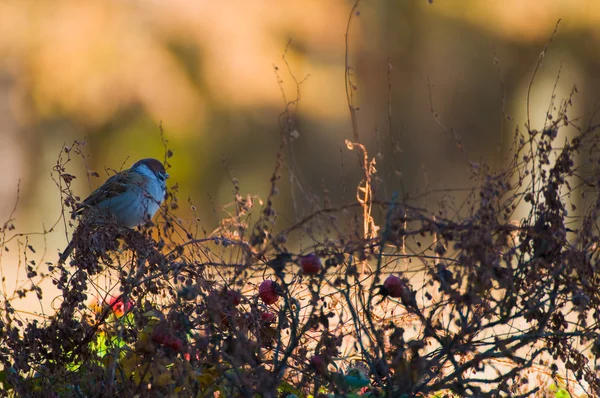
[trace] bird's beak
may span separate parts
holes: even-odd
[[[169,177],[171,176],[167,173],[165,173],[165,179],[171,178]]]

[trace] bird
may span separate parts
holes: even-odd
[[[153,218],[166,196],[166,181],[169,177],[162,162],[153,158],[145,158],[134,163],[129,169],[121,171],[107,179],[102,185],[91,193],[73,212],[73,217],[80,215],[99,224],[106,221],[106,216],[113,216],[117,225],[123,227],[131,229],[141,225]],[[70,243],[60,256],[58,264],[63,264],[70,255],[75,246],[75,240],[71,239]]]

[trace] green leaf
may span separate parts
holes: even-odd
[[[296,388],[288,383],[284,381],[279,385],[278,390],[281,393],[287,393],[289,394],[285,397],[288,398],[294,397],[299,398],[304,398],[304,396],[301,392],[301,391]]]
[[[105,332],[98,333],[94,342],[90,343],[90,347],[92,351],[96,352],[98,357],[103,358],[110,353],[111,349],[118,347],[118,348],[122,348],[128,345],[126,342],[117,336],[113,336],[109,340]],[[124,351],[121,351],[121,357],[124,355]]]
[[[557,398],[571,398],[571,396],[569,392],[565,389],[556,384],[554,384],[549,387],[550,392],[554,392],[554,397]]]
[[[566,390],[562,388],[558,388],[555,394],[555,398],[569,398],[571,397],[569,392]]]
[[[135,321],[135,317],[132,311],[128,311],[125,316],[122,316],[119,320],[122,324],[128,326],[132,326],[132,327],[136,325]]]
[[[101,332],[96,335],[96,339],[95,342],[91,342],[90,344],[90,348],[101,358],[105,356],[108,352],[107,340],[105,332]]]
[[[0,385],[2,386],[1,390],[4,391],[8,391],[12,390],[12,387],[6,383],[7,371],[7,369],[4,369],[0,371]],[[14,373],[17,373],[11,368],[8,369]]]

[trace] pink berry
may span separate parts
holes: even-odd
[[[278,301],[278,295],[276,289],[276,283],[271,280],[265,280],[260,284],[259,289],[259,297],[265,304],[269,305],[274,303]]]
[[[275,314],[274,314],[270,312],[262,312],[260,313],[261,321],[263,321],[265,323],[271,323],[275,321]]]
[[[394,275],[390,275],[384,282],[384,287],[388,295],[392,297],[397,298],[401,297],[406,287],[403,281],[399,277]]]
[[[310,364],[317,372],[322,374],[326,372],[327,366],[327,364],[323,356],[319,355],[316,355],[311,358],[310,363]]]
[[[226,293],[226,295],[230,301],[231,305],[232,303],[234,307],[240,304],[240,296],[241,296],[239,292],[232,290],[227,290]]]
[[[321,272],[322,268],[322,263],[320,258],[316,254],[312,253],[307,255],[300,258],[300,265],[304,274],[311,275],[315,275]]]

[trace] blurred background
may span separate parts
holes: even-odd
[[[0,0],[0,165],[4,171],[0,184],[0,226],[14,209],[20,180],[19,199],[14,222],[18,232],[40,232],[55,224],[61,213],[60,193],[50,175],[63,145],[85,140],[86,162],[76,156],[66,171],[77,176],[72,189],[83,198],[108,177],[105,168],[123,169],[142,157],[165,157],[159,126],[163,128],[172,153],[169,184],[179,184],[180,219],[193,218],[189,197],[204,228],[210,232],[219,224],[219,207],[233,200],[231,175],[240,181],[241,192],[267,197],[282,131],[290,127],[291,149],[286,149],[286,162],[295,161],[295,170],[306,192],[320,193],[325,186],[334,206],[354,200],[360,175],[355,154],[347,150],[343,140],[354,139],[345,88],[345,34],[353,2],[344,0],[244,1],[163,0],[75,1]],[[600,3],[594,0],[505,0],[497,3],[478,0],[371,0],[360,2],[348,32],[348,54],[360,140],[378,160],[378,175],[384,180],[380,195],[390,197],[393,191],[416,196],[427,190],[470,187],[466,158],[501,165],[517,126],[524,130],[527,92],[536,64],[557,23],[563,19],[531,89],[531,127],[541,129],[555,85],[557,101],[567,96],[575,84],[579,89],[570,118],[581,117],[582,123],[592,119],[600,90]],[[55,262],[68,239],[61,223],[49,236],[30,236],[28,243],[39,249],[30,260]],[[276,207],[289,222],[304,214],[292,210],[290,182],[285,171]],[[16,277],[18,250],[12,250],[1,258],[2,272],[9,282],[2,287],[9,290]],[[300,101],[290,108],[290,125],[279,121],[287,102],[295,99],[299,81]],[[85,164],[101,177],[88,179]],[[461,149],[450,129],[460,136]]]

